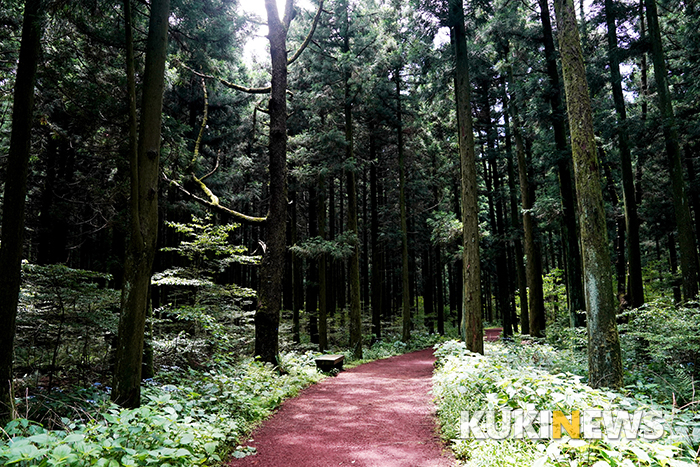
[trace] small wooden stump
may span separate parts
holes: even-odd
[[[317,368],[324,372],[330,372],[335,369],[336,370],[341,371],[343,368],[344,355],[323,355],[316,358],[315,361]]]

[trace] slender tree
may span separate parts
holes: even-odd
[[[0,328],[0,424],[13,417],[13,354],[17,309],[21,276],[21,265],[25,225],[25,211],[32,124],[34,108],[34,92],[43,26],[43,9],[41,0],[27,0],[25,4],[19,60],[16,73],[13,101],[12,123],[3,202],[2,231],[0,245],[0,320],[3,324]]]
[[[604,206],[602,198],[600,170],[596,148],[591,105],[576,17],[572,0],[555,0],[555,9],[559,34],[559,42],[566,96],[567,108],[570,123],[570,135],[577,193],[583,255],[584,286],[587,313],[589,369],[589,383],[594,387],[606,387],[619,388],[622,384],[622,370],[619,337],[615,318],[616,308],[612,285],[612,275]]]
[[[682,285],[684,300],[692,300],[698,293],[698,258],[683,174],[680,151],[678,130],[667,80],[667,71],[661,38],[656,4],[655,0],[645,0],[649,37],[657,89],[658,103],[666,148],[667,161],[669,166],[676,224],[680,249],[680,261],[682,276]]]
[[[408,230],[406,200],[406,165],[403,136],[401,93],[401,67],[397,66],[394,71],[396,86],[395,90],[397,103],[397,110],[396,114],[397,122],[397,139],[399,166],[399,197],[401,230],[402,252],[401,256],[402,260],[402,340],[406,342],[410,340],[411,328],[411,316],[409,290],[409,265],[408,242]]]
[[[626,128],[626,108],[622,88],[622,80],[619,67],[619,52],[617,36],[615,5],[613,0],[605,0],[605,12],[607,28],[608,52],[608,60],[610,68],[613,97],[618,120],[617,131],[620,154],[622,174],[623,196],[627,242],[628,276],[627,292],[629,305],[634,308],[641,306],[644,302],[644,292],[642,274],[639,229],[639,222],[637,211],[631,151],[628,132]]]
[[[462,0],[449,0],[449,20],[455,55],[455,96],[456,100],[461,176],[461,193],[463,236],[463,281],[461,334],[469,350],[474,352],[483,353],[483,325],[482,321],[480,264],[479,245],[478,190],[476,178],[476,166],[474,148],[474,137],[472,129],[468,56],[466,45],[466,35]]]
[[[138,143],[136,155],[131,150],[131,219],[121,303],[118,342],[116,353],[112,400],[123,407],[138,407],[140,403],[140,388],[145,325],[152,268],[156,247],[158,224],[158,187],[161,134],[161,120],[164,84],[164,75],[167,50],[167,36],[170,0],[153,0],[151,8],[146,52]],[[128,73],[133,73],[133,55],[127,59]]]

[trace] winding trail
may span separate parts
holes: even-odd
[[[429,395],[434,358],[431,349],[420,351],[371,362],[340,373],[337,377],[326,379],[302,391],[300,395],[283,403],[280,409],[253,433],[248,445],[256,447],[258,454],[239,459],[230,460],[228,466],[301,467],[352,466],[359,467],[449,467],[456,464],[438,437],[434,406]]]

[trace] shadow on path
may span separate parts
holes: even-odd
[[[343,372],[334,378],[328,378],[301,392],[299,396],[285,402],[275,415],[254,432],[248,445],[257,448],[257,454],[241,459],[232,459],[228,466],[303,467],[346,466],[365,467],[446,467],[456,465],[438,437],[434,405],[429,394],[434,360],[431,349],[420,351],[371,362]]]

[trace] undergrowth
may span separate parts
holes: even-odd
[[[244,455],[243,448],[230,452],[238,440],[248,432],[254,424],[270,415],[283,399],[297,394],[299,390],[321,379],[322,375],[315,370],[313,353],[299,354],[287,353],[280,357],[280,371],[251,359],[236,364],[221,362],[214,369],[203,371],[171,369],[160,375],[158,384],[152,381],[144,387],[142,397],[144,404],[138,409],[122,409],[104,402],[104,410],[93,413],[80,410],[84,417],[74,419],[64,418],[62,430],[49,430],[26,419],[16,419],[5,427],[0,445],[0,461],[2,465],[33,466],[144,466],[148,465],[171,466],[213,465],[230,455]]]
[[[548,370],[555,367],[561,358],[551,346],[539,344],[486,344],[486,356],[468,352],[463,343],[451,341],[436,347],[437,363],[433,390],[439,406],[439,417],[443,435],[447,439],[453,440],[452,447],[457,458],[467,466],[559,466],[563,467],[604,466],[697,466],[700,438],[700,415],[687,406],[684,410],[654,403],[651,398],[641,392],[626,396],[616,392],[591,388],[583,383],[581,377],[570,373],[553,373]],[[666,432],[659,440],[652,442],[636,439],[572,439],[565,436],[559,439],[518,439],[511,436],[499,440],[493,439],[478,440],[472,436],[460,440],[460,413],[494,409],[498,415],[502,409],[543,410],[559,410],[568,415],[572,410],[647,410],[661,414]]]

